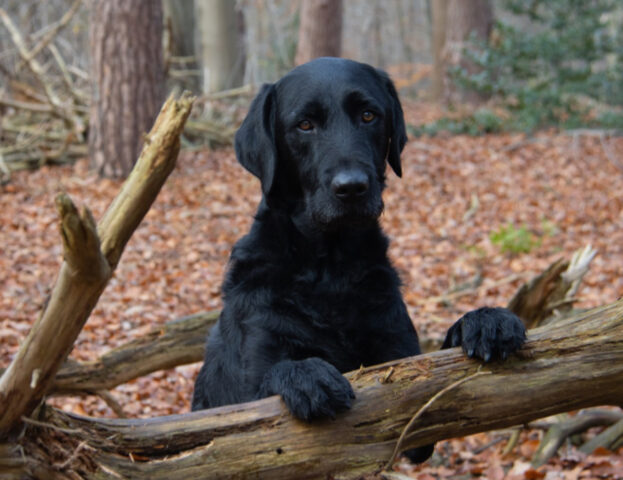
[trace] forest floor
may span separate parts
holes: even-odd
[[[612,302],[623,295],[623,139],[590,135],[548,132],[527,139],[524,135],[448,136],[411,139],[403,154],[403,179],[389,172],[384,211],[381,221],[391,240],[390,254],[404,281],[403,293],[414,323],[423,339],[440,340],[449,326],[466,311],[482,305],[505,305],[520,285],[555,260],[589,244],[599,251],[579,292],[577,307],[585,308]],[[156,202],[126,248],[119,267],[75,345],[72,358],[90,361],[110,349],[151,330],[154,326],[188,314],[221,307],[220,284],[232,244],[248,230],[260,195],[259,182],[237,164],[232,148],[212,151],[183,152],[175,169]],[[0,292],[0,367],[7,366],[47,299],[63,258],[53,197],[60,192],[67,192],[77,204],[87,205],[98,219],[119,189],[120,182],[98,178],[88,171],[86,160],[72,165],[15,173],[9,183],[0,187]],[[513,451],[502,456],[510,431],[493,432],[438,443],[434,459],[416,468],[402,462],[397,469],[403,474],[423,480],[440,478],[535,479],[623,478],[623,457],[604,450],[586,457],[570,446],[563,447],[556,459],[535,471],[528,465],[543,432],[525,429]],[[189,411],[193,384],[199,365],[195,364],[153,374],[115,388],[112,392],[128,417],[148,417]],[[115,416],[99,397],[52,399],[55,405],[83,415]],[[510,233],[502,244],[492,242],[490,234],[510,224],[524,232],[524,253],[503,252],[502,245],[511,246]],[[436,114],[431,108],[411,102],[405,110],[410,124],[419,124]]]

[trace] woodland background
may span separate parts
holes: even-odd
[[[53,197],[63,191],[100,218],[120,187],[167,92],[191,89],[198,97],[182,138],[183,148],[174,172],[125,250],[121,263],[77,340],[70,358],[86,362],[171,320],[221,306],[220,285],[232,244],[248,230],[260,194],[258,181],[237,165],[230,140],[259,84],[274,81],[299,62],[326,52],[367,62],[389,71],[400,91],[411,136],[403,157],[403,179],[389,177],[382,223],[391,239],[390,255],[402,276],[404,297],[421,338],[430,349],[438,345],[448,327],[466,311],[482,305],[505,305],[521,285],[556,261],[589,244],[598,251],[573,303],[578,310],[613,302],[623,295],[623,150],[621,110],[623,103],[623,6],[614,1],[405,0],[317,1],[288,1],[273,0],[133,2],[49,0],[45,2],[4,0],[0,7],[0,366],[7,367],[48,299],[63,257]],[[416,467],[400,462],[395,473],[425,480],[436,478],[538,479],[623,478],[621,439],[588,455],[575,448],[602,429],[590,429],[568,438],[556,456],[543,466],[530,465],[546,428],[542,424],[439,442],[433,460]],[[55,397],[48,402],[70,412],[100,417],[150,417],[188,411],[198,363],[141,377],[111,390],[112,402],[96,395]],[[317,45],[304,34],[309,27],[312,39],[334,38],[331,45]],[[548,426],[566,418],[548,420]]]

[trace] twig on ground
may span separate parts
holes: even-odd
[[[610,425],[618,420],[621,425],[620,428],[623,428],[623,421],[620,420],[622,416],[621,412],[611,411],[594,411],[580,414],[563,421],[554,424],[549,428],[532,460],[532,465],[536,468],[544,464],[555,455],[560,447],[567,438],[577,433],[582,432],[592,427],[604,425]],[[591,453],[598,446],[604,446],[608,447],[611,443],[603,444],[604,438],[594,441],[599,435],[580,449],[586,453]],[[619,436],[623,434],[623,430],[621,430]]]
[[[96,449],[90,446],[87,441],[81,441],[68,458],[61,462],[54,463],[53,467],[59,470],[63,470],[72,464],[76,459],[82,450],[88,450],[95,451]]]
[[[47,428],[69,434],[74,434],[80,432],[80,428],[66,428],[47,422],[39,421],[22,415],[21,420],[25,423],[30,424],[38,427]]]
[[[512,432],[510,437],[509,438],[507,443],[502,452],[503,456],[508,454],[514,449],[518,442],[520,437],[521,432],[521,428],[515,428]]]
[[[105,390],[99,390],[95,392],[97,396],[99,396],[111,409],[119,418],[127,418],[120,403],[119,403],[109,391]]]
[[[399,452],[404,439],[413,425],[422,415],[436,400],[449,391],[456,388],[462,384],[470,380],[479,376],[490,374],[492,372],[485,371],[481,371],[481,367],[479,367],[478,371],[473,374],[458,380],[447,386],[438,392],[423,405],[414,415],[406,425],[397,441],[395,448],[389,460],[383,470],[389,470],[392,466]]]
[[[504,440],[504,436],[499,436],[485,444],[475,449],[474,448],[473,454],[477,455],[494,446],[500,443]]]
[[[583,445],[580,449],[583,453],[590,454],[594,452],[598,447],[602,447],[612,449],[619,443],[623,437],[623,419],[621,419],[605,430],[594,437]]]

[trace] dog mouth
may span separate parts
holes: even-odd
[[[335,231],[343,229],[362,229],[374,225],[382,213],[383,209],[383,203],[380,199],[375,202],[367,202],[364,204],[359,204],[333,205],[329,208],[315,209],[311,208],[311,218],[314,224],[322,230],[331,231]]]

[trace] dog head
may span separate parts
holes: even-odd
[[[238,159],[243,166],[260,179],[264,196],[269,206],[283,208],[304,218],[320,229],[333,229],[368,224],[376,220],[383,210],[382,193],[387,162],[397,175],[401,176],[400,154],[406,142],[406,133],[402,109],[395,89],[387,74],[368,65],[349,60],[334,58],[320,58],[295,68],[275,84],[265,85],[253,101],[248,114],[236,135],[235,146]]]

